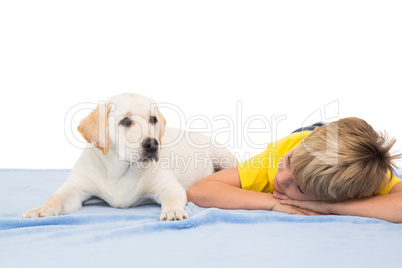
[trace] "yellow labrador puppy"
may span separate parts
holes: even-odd
[[[101,198],[114,207],[125,208],[141,204],[144,200],[151,199],[161,205],[160,220],[182,220],[188,217],[184,209],[187,201],[186,196],[186,190],[197,180],[209,175],[215,171],[235,166],[235,159],[232,153],[226,148],[216,148],[211,141],[211,137],[198,133],[191,133],[172,128],[165,128],[166,122],[153,100],[147,97],[127,93],[112,97],[100,105],[79,123],[78,129],[81,134],[89,143],[88,148],[84,149],[71,172],[66,182],[41,206],[26,212],[21,216],[27,218],[53,216],[70,213],[82,207],[83,202],[93,197]]]

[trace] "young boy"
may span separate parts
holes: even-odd
[[[211,175],[198,181],[187,191],[188,201],[204,207],[215,207],[229,209],[259,209],[270,210],[292,214],[312,215],[321,214],[339,214],[372,217],[395,222],[402,222],[402,184],[400,179],[395,177],[394,162],[401,155],[391,155],[390,150],[395,143],[395,139],[389,140],[375,132],[372,127],[363,120],[356,118],[345,118],[321,127],[306,131],[296,132],[276,142],[269,144],[265,151],[241,164],[236,168],[228,169]]]

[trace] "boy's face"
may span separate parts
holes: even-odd
[[[298,146],[285,155],[278,163],[278,171],[274,179],[274,184],[276,191],[277,191],[286,195],[290,198],[297,200],[316,200],[315,198],[304,193],[302,189],[296,184],[293,178],[293,175],[290,168],[294,151],[297,150]]]

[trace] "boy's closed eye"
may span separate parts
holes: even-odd
[[[291,158],[289,155],[288,157],[287,161],[288,159],[288,165],[290,169],[291,163]],[[304,194],[304,193],[300,187],[300,186],[296,184],[297,187],[300,193]]]
[[[297,185],[298,190],[303,194],[305,193],[301,190],[301,189],[299,185]]]

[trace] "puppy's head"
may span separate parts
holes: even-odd
[[[79,124],[78,129],[82,136],[90,143],[99,149],[105,155],[109,153],[116,153],[121,160],[131,163],[141,161],[154,160],[158,160],[158,152],[161,147],[161,140],[165,130],[166,121],[153,100],[144,96],[125,93],[112,97],[105,103],[101,103],[85,118]]]

